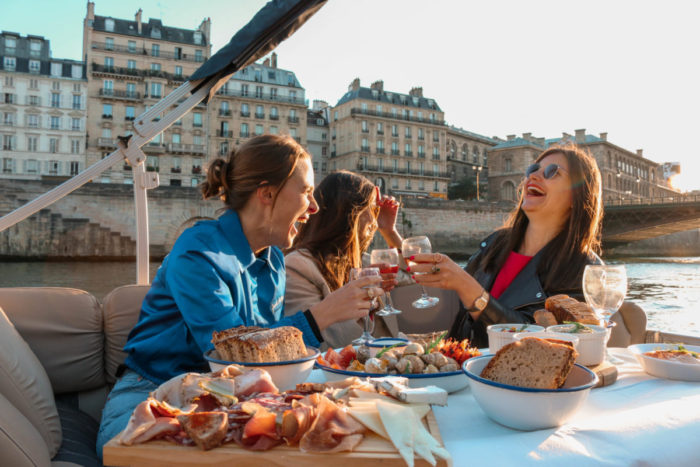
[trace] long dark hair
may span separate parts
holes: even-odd
[[[229,209],[239,211],[262,183],[278,187],[277,194],[293,174],[300,158],[310,158],[309,154],[292,137],[267,134],[253,137],[236,149],[232,150],[227,160],[223,158],[215,158],[208,167],[206,180],[200,186],[201,193],[205,199],[216,197],[221,198]]]
[[[561,289],[581,279],[583,270],[589,256],[600,251],[601,224],[603,213],[601,176],[595,159],[585,150],[572,144],[561,146],[554,146],[546,150],[537,157],[536,162],[552,154],[563,154],[568,162],[572,196],[572,208],[567,222],[564,227],[542,250],[542,258],[538,265],[538,274],[546,289]],[[470,264],[469,271],[473,272],[480,268],[495,275],[502,268],[510,252],[518,249],[524,237],[529,221],[521,207],[524,196],[525,178],[520,186],[520,191],[518,207],[512,212],[501,230],[499,230],[488,252],[475,264]]]
[[[324,278],[332,291],[340,287],[347,281],[350,269],[361,266],[361,255],[368,248],[373,236],[361,239],[358,225],[360,216],[370,205],[372,200],[376,195],[375,185],[363,176],[346,171],[336,171],[325,177],[315,190],[314,195],[320,210],[302,226],[291,250],[306,249],[319,267]]]

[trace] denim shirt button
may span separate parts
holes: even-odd
[[[544,295],[540,292],[539,291],[536,295],[536,298],[542,298],[542,295]]]

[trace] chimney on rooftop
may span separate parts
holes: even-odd
[[[422,87],[414,87],[409,91],[409,95],[415,97],[423,97],[423,91]]]
[[[516,137],[516,135],[508,135],[506,136],[507,140],[507,141],[511,141],[515,139]]]
[[[94,15],[95,3],[90,1],[88,1],[87,6],[87,14],[86,19],[90,20],[94,20]]]
[[[266,58],[263,62],[263,65],[267,67],[271,66],[270,65],[270,58]]]
[[[271,67],[276,69],[277,67],[277,56],[276,52],[273,52],[271,55],[270,59],[271,59],[270,63]]]
[[[561,142],[564,143],[568,142],[571,138],[572,136],[569,134],[565,132],[562,132],[562,138]]]
[[[643,157],[643,149],[638,149],[636,150],[637,156],[642,157]]]
[[[202,33],[205,38],[205,42],[206,42],[210,43],[211,37],[210,39],[211,21],[209,17],[207,17],[201,22],[197,29],[198,30]]]
[[[607,141],[607,132],[601,132],[599,135],[600,139],[604,140],[602,141]]]
[[[530,133],[523,133],[522,135],[523,139],[530,141],[531,139],[532,134]]]
[[[383,80],[378,80],[374,82],[373,82],[370,87],[372,90],[376,90],[380,92],[383,92]]]
[[[137,24],[137,30],[139,35],[143,34],[142,33],[142,25],[141,21],[142,19],[142,10],[143,9],[139,8],[135,15],[135,20]]]
[[[359,90],[360,86],[360,80],[359,78],[355,78],[351,83],[348,90],[351,91]]]
[[[539,145],[543,147],[545,146],[545,138],[543,137],[539,137],[541,138],[534,138],[534,141]]]
[[[581,144],[585,143],[585,129],[578,129],[576,130],[575,131],[575,140],[577,144]]]

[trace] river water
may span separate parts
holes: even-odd
[[[622,263],[626,265],[629,282],[627,299],[638,304],[648,313],[648,329],[660,330],[700,336],[700,257],[688,257],[684,258],[628,258],[608,259],[609,263]],[[53,286],[72,287],[86,290],[101,300],[108,292],[117,286],[134,283],[136,276],[135,263],[123,262],[0,262],[0,287],[29,286]],[[152,263],[151,268],[152,279],[160,263]]]

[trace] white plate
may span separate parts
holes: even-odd
[[[627,347],[635,356],[646,373],[661,378],[686,381],[700,382],[700,364],[694,364],[665,360],[644,355],[644,353],[656,350],[673,350],[678,348],[678,344],[648,343],[650,344],[638,344]],[[686,350],[700,353],[700,346],[686,345],[682,345]]]
[[[449,393],[455,392],[465,388],[468,384],[468,379],[460,367],[460,370],[451,372],[424,374],[399,374],[394,376],[406,377],[409,383],[409,387],[416,388],[424,387],[432,385],[439,387],[445,390]],[[373,373],[351,371],[335,369],[322,365],[316,362],[316,367],[321,369],[327,381],[338,381],[352,376],[363,377],[381,377],[390,375]],[[338,353],[343,349],[335,349]]]

